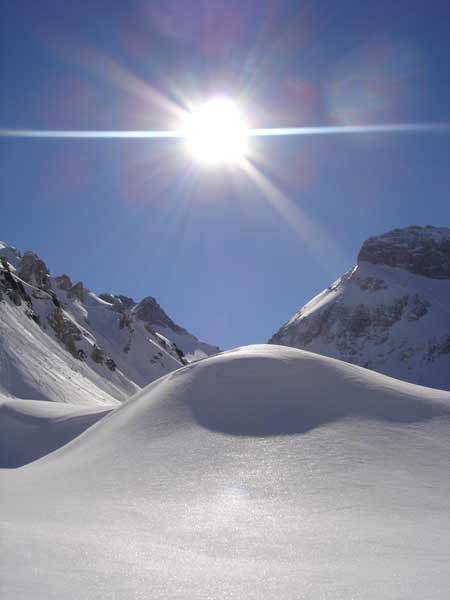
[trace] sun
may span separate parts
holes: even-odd
[[[236,104],[232,100],[219,98],[209,101],[190,112],[186,119],[183,129],[183,134],[186,140],[188,149],[191,155],[200,162],[212,165],[238,163],[243,160],[247,151],[248,133],[248,127]]]

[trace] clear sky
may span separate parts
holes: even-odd
[[[171,317],[201,338],[224,348],[267,340],[293,312],[354,264],[360,245],[368,236],[412,224],[450,225],[450,134],[422,133],[251,139],[257,182],[241,169],[212,168],[193,163],[178,140],[60,140],[0,139],[1,192],[0,197],[1,239],[24,250],[32,249],[45,259],[53,274],[65,272],[96,292],[110,291],[135,297],[154,295]],[[236,99],[253,127],[268,127],[450,121],[450,4],[446,1],[387,0],[369,1],[183,0],[62,2],[58,0],[1,0],[0,128],[69,129],[169,129],[176,126],[172,109],[220,93]]]

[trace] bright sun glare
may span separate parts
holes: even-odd
[[[236,163],[240,162],[246,154],[247,148],[248,127],[237,106],[229,99],[214,99],[193,110],[188,116],[184,125],[183,130],[190,153],[201,162],[211,164]]]

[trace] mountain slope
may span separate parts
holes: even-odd
[[[347,273],[303,307],[271,338],[270,342],[305,349],[366,367],[400,379],[432,387],[450,389],[450,228],[412,227],[400,230],[395,230],[368,240],[362,246],[356,267]]]
[[[149,382],[179,367],[190,359],[204,356],[219,350],[203,343],[173,322],[164,312],[153,297],[146,298],[138,303],[126,297],[107,294],[97,295],[85,288],[81,282],[73,285],[68,275],[52,277],[45,263],[35,254],[28,252],[23,256],[15,249],[0,242],[0,393],[12,397],[60,401],[70,403],[110,403],[124,400]],[[188,356],[182,351],[185,346]]]
[[[153,383],[63,448],[21,469],[0,471],[4,549],[0,566],[2,592],[11,600],[34,598],[53,600],[108,598],[201,599],[215,597],[259,599],[292,598],[346,600],[353,597],[444,600],[448,590],[448,540],[444,525],[449,519],[448,440],[450,393],[407,384],[349,364],[299,350],[273,346],[255,346],[231,351],[187,366]]]

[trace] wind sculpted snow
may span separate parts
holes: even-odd
[[[450,393],[401,382],[342,362],[298,350],[273,346],[254,346],[225,353],[185,367],[154,382],[62,448],[20,469],[1,471],[2,529],[1,591],[7,599],[86,600],[118,598],[168,600],[219,598],[332,600],[395,598],[443,600],[450,586],[448,533],[450,485],[448,471]]]

